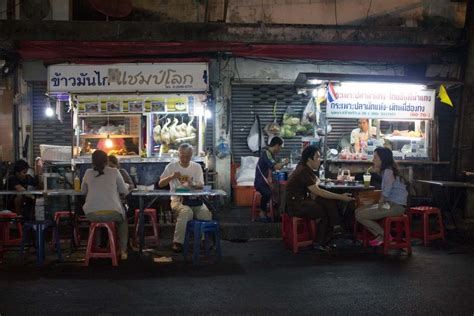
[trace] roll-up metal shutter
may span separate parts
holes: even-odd
[[[276,100],[277,102],[276,116],[278,124],[282,125],[283,114],[289,105],[301,117],[310,97],[297,93],[296,88],[292,85],[256,85],[234,84],[232,88],[231,115],[232,149],[234,162],[239,163],[242,156],[255,156],[248,147],[247,143],[247,139],[256,114],[259,115],[262,128],[268,123],[273,122],[273,106]],[[330,148],[336,148],[342,136],[350,135],[351,130],[357,126],[357,120],[349,119],[330,119],[329,121],[332,126],[332,131],[329,135],[327,142]],[[301,149],[301,136],[297,136],[292,138],[284,138],[285,143],[279,157],[289,157],[290,153],[293,148]],[[325,112],[325,107],[323,106],[321,111]],[[264,140],[268,141],[266,135]]]
[[[67,113],[67,106],[62,106],[63,114],[63,122],[59,121],[56,116],[46,118],[45,111],[47,99],[45,95],[47,89],[46,82],[31,82],[32,90],[32,119],[33,151],[35,157],[40,156],[39,144],[58,145],[71,145],[72,130],[71,125],[71,113]],[[55,104],[51,104],[51,108],[55,109]]]

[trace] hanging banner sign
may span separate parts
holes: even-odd
[[[121,64],[99,65],[76,65],[72,64],[52,65],[48,67],[48,93],[64,93],[127,92],[200,91],[208,91],[208,63],[161,63],[159,64]]]
[[[354,87],[346,88],[343,86],[333,86],[334,98],[331,102],[327,101],[326,112],[328,118],[362,118],[398,120],[414,119],[434,120],[435,90],[407,90],[405,91],[401,88],[391,90],[387,87],[381,87],[384,85],[377,85],[371,88],[366,85],[364,87],[352,88]]]

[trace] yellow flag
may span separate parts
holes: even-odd
[[[447,93],[446,89],[442,83],[439,88],[439,90],[438,97],[439,97],[441,102],[447,104],[452,107],[454,107],[450,98],[448,94]]]

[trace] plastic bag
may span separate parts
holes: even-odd
[[[216,152],[216,157],[220,159],[222,159],[226,157],[230,154],[230,147],[229,143],[225,137],[224,136],[220,136],[218,140],[218,141],[215,152]]]
[[[268,142],[270,142],[270,138],[273,138],[273,136],[276,136],[280,134],[281,128],[277,121],[276,115],[277,101],[275,101],[273,108],[273,117],[274,119],[272,123],[267,123],[264,129],[265,132],[269,138]]]
[[[316,106],[313,96],[308,102],[304,110],[302,115],[301,122],[303,124],[314,124],[316,121]]]
[[[265,146],[265,143],[263,134],[262,132],[261,134],[259,117],[255,115],[255,119],[253,124],[250,130],[250,132],[247,138],[247,143],[249,148],[252,152],[256,152],[260,150],[261,148]],[[260,144],[259,142],[260,139]]]

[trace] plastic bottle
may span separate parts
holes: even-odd
[[[78,175],[76,175],[74,179],[74,191],[78,192],[81,191],[81,184],[80,179]]]
[[[172,216],[171,211],[167,211],[165,214],[165,218],[167,223],[172,223]]]
[[[44,200],[43,196],[38,198],[36,198],[35,209],[35,219],[38,221],[44,221],[45,219]]]

